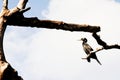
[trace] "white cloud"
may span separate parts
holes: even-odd
[[[90,45],[94,47],[95,48],[98,46],[93,38],[92,38],[90,33],[77,32],[73,32],[58,30],[41,29],[40,32],[32,33],[28,33],[28,34],[25,32],[33,32],[36,29],[30,29],[26,31],[26,29],[20,29],[16,31],[14,31],[14,30],[6,34],[5,43],[6,52],[9,57],[8,58],[8,62],[9,60],[13,66],[14,64],[15,68],[15,69],[20,70],[20,72],[24,79],[34,80],[86,80],[90,79],[95,80],[109,80],[118,79],[119,77],[120,71],[117,69],[120,67],[119,63],[119,53],[120,51],[118,50],[101,51],[98,55],[98,56],[103,64],[103,66],[99,66],[99,64],[95,61],[93,59],[91,64],[87,63],[87,61],[81,60],[81,57],[84,57],[85,55],[81,46],[81,42],[76,41],[82,37],[87,37],[89,40]],[[83,24],[100,25],[102,30],[99,34],[100,34],[103,39],[112,44],[116,43],[120,43],[119,33],[119,29],[120,23],[119,25],[120,18],[119,13],[120,15],[120,4],[117,3],[113,0],[51,0],[50,3],[46,17],[47,19],[60,20],[67,22],[75,23],[79,24]]]
[[[119,18],[120,10],[119,12],[120,4],[117,3],[113,0],[63,0],[59,1],[55,0],[51,0],[50,6],[49,9],[49,14],[47,14],[47,16],[49,19],[62,20],[66,22],[70,22],[82,24],[86,24],[97,25],[101,26],[102,30],[102,31],[104,34],[104,36],[108,36],[108,34],[111,34],[111,36],[115,37],[115,39],[118,38],[119,34],[117,34],[119,31],[119,29],[118,29],[120,17]],[[115,32],[113,34],[113,27]],[[118,40],[115,40],[115,41],[111,40],[112,41],[114,42]],[[109,39],[108,41],[110,41]],[[112,31],[112,34],[111,33]]]

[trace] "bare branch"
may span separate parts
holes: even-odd
[[[98,33],[93,33],[92,35],[96,40],[98,44],[102,46],[103,47],[96,50],[97,51],[92,51],[87,57],[87,58],[91,57],[92,54],[95,54],[100,51],[104,49],[107,49],[105,50],[110,49],[114,49],[112,48],[120,49],[120,45],[116,44],[112,45],[108,45],[106,42],[101,39],[99,35],[96,34]]]
[[[19,11],[21,12],[19,13],[23,13],[31,9],[31,7],[28,7]]]
[[[3,0],[3,5],[2,9],[8,9],[8,0]]]
[[[25,9],[24,9],[28,1],[29,0],[20,0],[17,6],[17,7],[14,8],[10,10],[10,11],[7,16],[10,16],[18,12],[24,13],[25,12],[31,9],[29,8],[31,7],[29,7]]]
[[[103,46],[102,48],[98,48],[94,51],[90,52],[92,53],[95,53],[100,51],[104,49]]]
[[[112,45],[108,45],[106,42],[101,39],[99,35],[96,34],[98,33],[93,33],[92,35],[96,40],[99,45],[103,46],[104,49],[112,49],[113,48],[120,49],[120,45],[116,44]]]
[[[92,32],[99,32],[100,31],[100,27],[98,26],[93,26],[82,24],[75,24],[67,23],[60,21],[46,20],[40,20],[37,18],[36,17],[32,18],[24,18],[19,17],[15,18],[12,18],[12,21],[10,17],[10,20],[9,18],[7,23],[8,25],[21,26],[28,26],[40,28],[44,28],[55,29],[59,29],[71,31],[77,31]]]
[[[19,0],[19,2],[17,6],[19,9],[24,9],[25,8],[28,1],[29,0]]]
[[[8,17],[20,11],[20,9],[16,7],[12,9],[11,9],[7,15]]]

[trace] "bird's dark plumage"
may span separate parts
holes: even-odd
[[[92,54],[93,49],[92,48],[88,43],[87,45],[87,39],[85,38],[81,38],[82,42],[83,41],[82,45],[85,52],[88,56],[86,57],[88,58],[84,58],[82,59],[87,59],[88,62],[92,61],[90,59],[92,58],[96,60],[97,60],[97,61],[101,66],[101,64],[96,55],[94,51]]]

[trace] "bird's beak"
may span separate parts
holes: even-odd
[[[79,41],[83,41],[80,39],[76,40]]]

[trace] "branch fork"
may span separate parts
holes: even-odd
[[[8,7],[8,0],[3,0],[2,11],[1,9],[0,18],[0,80],[23,80],[19,75],[18,77],[17,71],[14,70],[6,60],[5,57],[3,47],[3,41],[4,35],[7,25],[7,21],[8,19],[7,18],[12,16],[13,15],[17,13],[21,13],[22,14],[30,9],[31,8],[26,8],[25,10],[26,5],[28,1],[29,0],[19,0],[19,2],[17,6],[9,10]]]

